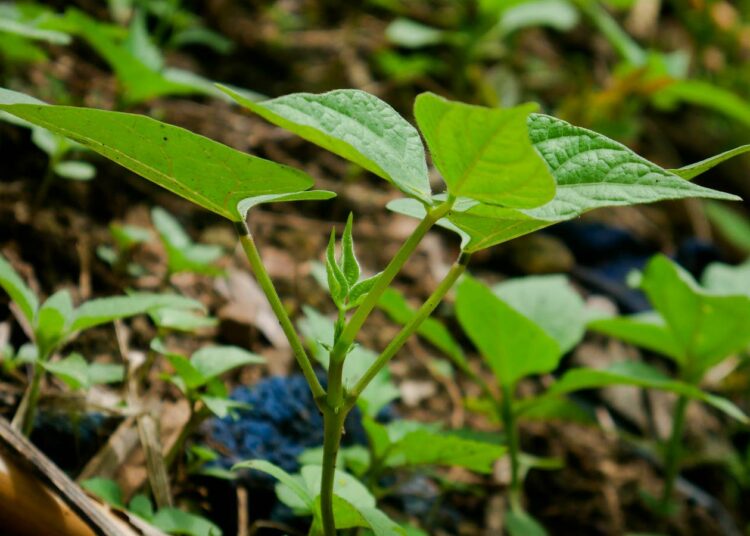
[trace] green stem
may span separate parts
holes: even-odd
[[[394,355],[398,352],[408,339],[431,314],[457,280],[464,272],[470,259],[470,254],[463,252],[453,265],[448,273],[435,290],[383,351],[359,380],[348,396],[348,408],[352,407],[362,392]]]
[[[336,460],[343,431],[344,421],[348,411],[343,408],[326,407],[323,412],[324,422],[324,434],[323,457],[320,497],[322,527],[324,536],[336,536],[335,520],[333,510],[333,494],[336,464]],[[342,367],[334,367],[332,362],[329,371],[329,397],[331,397],[331,384],[341,384],[341,377]],[[338,376],[337,380],[334,376]]]
[[[377,304],[382,294],[388,287],[429,229],[450,211],[455,199],[450,197],[443,203],[428,211],[425,217],[402,246],[380,275],[360,306],[356,310],[342,332],[333,349],[331,355],[332,359],[343,359],[366,319]]]
[[[680,396],[677,401],[674,412],[674,418],[671,433],[666,448],[664,463],[665,480],[661,502],[662,511],[666,513],[669,509],[675,482],[678,473],[681,450],[681,445],[685,421],[686,411],[689,400],[686,396]]]
[[[243,249],[259,284],[264,292],[290,344],[296,360],[309,384],[315,400],[319,404],[326,394],[316,375],[311,361],[303,346],[274,286],[272,281],[263,264],[259,253],[248,227],[245,222],[237,222],[236,226]]]
[[[22,412],[20,418],[20,423],[22,434],[29,437],[33,429],[37,405],[39,401],[41,380],[44,374],[44,365],[38,360],[34,365],[32,380],[29,387],[28,398],[22,402],[19,412]]]
[[[164,459],[164,463],[167,470],[169,470],[181,452],[183,452],[187,440],[197,429],[204,420],[212,414],[205,406],[196,411],[195,405],[191,403],[190,408],[190,415],[188,420],[182,429],[179,435],[167,453]]]
[[[518,431],[512,405],[513,397],[513,387],[508,385],[502,385],[502,398],[500,402],[500,411],[506,438],[511,467],[510,500],[511,508],[514,512],[518,512],[522,510],[521,503],[521,485],[519,471],[519,458],[520,452]]]

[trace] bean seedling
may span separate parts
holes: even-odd
[[[366,388],[431,313],[464,272],[472,253],[602,207],[695,197],[731,200],[737,197],[685,181],[735,154],[726,153],[695,165],[669,171],[647,161],[615,141],[538,112],[534,103],[506,109],[490,109],[450,101],[429,93],[418,96],[414,110],[417,123],[446,185],[446,192],[434,195],[430,186],[425,151],[419,131],[379,98],[359,90],[340,90],[322,94],[294,94],[256,103],[224,87],[225,92],[262,117],[360,166],[391,183],[408,197],[391,204],[391,208],[419,218],[419,224],[371,285],[357,307],[339,319],[328,355],[327,388],[321,386],[310,358],[264,266],[247,222],[248,211],[261,203],[330,199],[335,193],[310,189],[314,181],[306,173],[271,161],[247,155],[183,129],[139,115],[82,108],[27,103],[29,98],[7,90],[0,93],[0,109],[79,142],[154,182],[234,223],[250,264],[279,321],[324,418],[323,466],[309,471],[304,483],[278,475],[313,513],[316,527],[326,536],[353,522],[368,527],[379,535],[404,533],[371,513],[372,501],[361,502],[348,492],[336,493],[335,484],[345,479],[334,471],[344,420]],[[358,379],[345,388],[343,372],[359,330],[428,230],[437,223],[456,231],[462,238],[460,254],[434,292]],[[345,271],[335,258],[328,269],[347,294],[331,285],[337,307],[347,304],[356,285],[353,268]],[[358,516],[335,517],[336,503],[359,512]]]

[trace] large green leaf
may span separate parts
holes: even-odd
[[[683,366],[690,377],[699,378],[705,370],[750,344],[750,296],[737,296],[715,295],[699,287],[690,274],[663,255],[657,255],[647,264],[642,277],[641,286],[656,310],[661,314],[685,360]]]
[[[548,164],[556,181],[557,189],[553,200],[539,207],[530,209],[514,209],[459,199],[443,225],[459,233],[464,251],[472,252],[489,247],[578,216],[583,213],[597,208],[693,197],[735,200],[740,199],[733,195],[702,187],[685,180],[673,172],[663,169],[639,156],[623,145],[596,133],[546,115],[532,114],[528,118],[529,136],[535,148]],[[400,203],[388,205],[394,210],[417,217],[422,214],[413,206]],[[698,165],[694,171],[704,171],[708,167]]]
[[[557,221],[574,217],[588,210],[605,206],[628,205],[662,200],[695,197],[738,200],[737,196],[698,186],[644,159],[623,145],[600,134],[568,123],[550,116],[533,113],[529,118],[529,133],[532,142],[551,169],[558,186],[554,201],[543,206],[525,212],[532,217]]]
[[[13,302],[17,305],[30,324],[33,323],[38,307],[38,300],[35,294],[26,285],[21,278],[4,258],[0,253],[0,285],[10,297]]]
[[[463,329],[492,369],[499,382],[503,385],[513,387],[518,380],[528,375],[549,372],[556,368],[562,355],[558,343],[539,326],[494,295],[490,289],[474,279],[466,277],[459,286],[456,301],[456,315]]]
[[[201,206],[235,222],[243,221],[237,207],[244,198],[265,195],[298,192],[309,189],[313,183],[312,179],[302,171],[243,153],[187,130],[140,115],[64,106],[12,104],[14,99],[4,99],[0,93],[0,109],[51,131],[69,138],[111,159],[127,168]]]
[[[671,392],[705,402],[743,422],[748,422],[747,416],[738,408],[728,400],[705,392],[695,386],[670,378],[651,366],[638,361],[625,361],[611,364],[605,369],[576,368],[568,371],[547,391],[546,396],[555,396],[584,389],[598,388],[615,385],[627,385],[661,390]]]
[[[563,275],[544,275],[510,279],[494,286],[492,290],[501,299],[544,329],[546,333],[556,340],[562,353],[566,353],[578,344],[583,337],[585,331],[586,315],[584,302],[580,295],[572,288],[567,278]]]
[[[357,90],[337,90],[322,94],[296,93],[261,102],[253,102],[227,87],[219,87],[242,105],[268,120],[354,163],[391,182],[403,192],[428,203],[431,195],[423,145],[418,132],[390,106],[373,95]]]
[[[490,204],[522,208],[533,208],[552,200],[555,194],[555,181],[547,166],[533,147],[528,134],[527,119],[530,113],[539,107],[533,103],[507,109],[493,109],[456,102],[452,102],[431,93],[425,93],[418,96],[415,102],[414,112],[419,127],[427,142],[433,161],[445,180],[449,193],[456,197],[466,197]]]

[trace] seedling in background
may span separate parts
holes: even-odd
[[[24,323],[31,334],[34,346],[33,375],[12,423],[28,436],[32,429],[44,371],[49,370],[68,377],[66,383],[77,384],[81,387],[101,379],[102,369],[92,364],[88,366],[82,358],[73,356],[58,362],[51,362],[53,356],[85,330],[120,319],[138,315],[162,307],[201,308],[200,304],[192,300],[175,295],[143,294],[94,299],[86,302],[75,308],[70,294],[67,290],[58,291],[41,304],[38,297],[32,292],[4,258],[0,255],[0,285],[10,297],[16,309],[19,322]]]
[[[165,461],[168,465],[175,461],[177,455],[183,451],[186,439],[195,432],[202,422],[212,414],[220,418],[233,415],[236,410],[246,407],[246,405],[232,400],[225,385],[220,379],[221,375],[236,368],[252,364],[264,364],[266,359],[258,355],[235,346],[206,346],[193,353],[189,359],[181,354],[169,351],[159,339],[155,339],[151,345],[153,350],[165,355],[175,371],[173,376],[165,376],[167,380],[175,384],[188,400],[190,413],[187,424],[183,427],[180,436],[168,454]]]
[[[494,374],[500,389],[499,395],[476,374],[471,373],[482,389],[490,410],[503,424],[511,465],[511,534],[523,535],[534,522],[522,509],[522,481],[527,470],[533,468],[554,468],[556,464],[523,456],[520,450],[518,422],[523,419],[581,418],[583,411],[562,396],[578,390],[615,385],[639,386],[674,392],[686,397],[704,400],[735,417],[744,419],[743,413],[726,400],[706,394],[687,383],[673,380],[642,362],[617,362],[603,369],[576,368],[568,371],[560,379],[536,397],[520,399],[515,395],[518,381],[531,376],[553,372],[558,367],[563,356],[580,342],[588,314],[581,299],[561,276],[520,278],[502,283],[491,289],[467,276],[459,286],[456,301],[456,314],[463,329],[480,352]]]
[[[313,511],[315,522],[325,536],[336,534],[335,503],[348,501],[334,492],[336,458],[345,417],[371,382],[431,313],[465,270],[472,253],[600,207],[694,197],[733,200],[737,197],[696,185],[681,178],[680,173],[696,175],[729,157],[725,154],[673,173],[652,164],[615,141],[549,116],[535,113],[537,105],[529,104],[509,109],[489,109],[449,101],[428,93],[416,98],[415,116],[448,189],[445,194],[432,195],[420,133],[387,104],[363,91],[342,90],[321,94],[293,94],[258,104],[227,88],[221,89],[243,105],[269,120],[387,180],[410,198],[391,205],[394,209],[417,217],[421,221],[372,285],[359,306],[340,324],[328,353],[327,389],[321,386],[312,363],[265,268],[246,220],[249,211],[259,203],[330,199],[332,192],[308,191],[314,180],[299,170],[239,152],[185,130],[143,116],[80,108],[30,104],[27,96],[0,90],[0,110],[62,134],[116,161],[148,179],[234,222],[249,262],[282,327],[324,419],[324,453],[320,476],[319,501],[305,502]],[[428,300],[349,389],[344,386],[344,367],[359,331],[381,297],[429,229],[438,222],[462,236],[461,253]],[[377,534],[400,534],[366,516],[358,518]],[[300,500],[308,501],[310,493],[300,492]]]
[[[710,369],[750,345],[750,297],[746,294],[729,294],[707,290],[699,286],[688,272],[661,254],[651,260],[643,272],[639,286],[645,292],[655,311],[635,315],[594,321],[589,326],[592,330],[615,337],[657,353],[672,360],[677,367],[680,380],[698,390],[702,379]],[[664,448],[664,486],[660,507],[664,513],[671,511],[674,483],[679,471],[682,438],[689,397],[681,393],[676,403],[670,436]]]
[[[144,271],[143,267],[131,261],[134,250],[141,244],[148,242],[152,237],[151,232],[147,229],[142,227],[130,225],[123,225],[113,222],[108,226],[114,243],[114,247],[106,245],[100,245],[96,251],[98,257],[111,266],[114,271],[136,277],[143,275]]]
[[[178,273],[189,272],[213,276],[221,275],[223,271],[214,264],[224,253],[220,246],[199,244],[194,243],[176,219],[163,209],[156,207],[151,212],[152,221],[167,254],[167,276]]]
[[[178,534],[188,536],[220,536],[222,533],[220,528],[204,517],[171,507],[163,507],[156,510],[150,498],[143,494],[134,495],[126,505],[123,498],[123,493],[118,483],[110,479],[100,477],[96,477],[80,482],[83,488],[116,509],[126,511],[143,519],[161,531],[170,534]]]

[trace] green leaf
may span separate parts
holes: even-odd
[[[341,268],[350,288],[358,282],[360,277],[360,267],[354,251],[354,245],[352,233],[353,221],[353,214],[350,212],[342,237]]]
[[[218,87],[244,106],[273,123],[354,163],[391,182],[403,192],[428,203],[431,195],[423,145],[419,133],[390,106],[373,95],[357,90],[337,90],[322,94],[296,93],[258,103],[250,100],[223,86]]]
[[[507,280],[492,287],[494,294],[544,329],[546,333],[556,340],[562,353],[567,353],[581,341],[585,332],[585,305],[582,298],[571,286],[565,275],[546,275],[544,276],[531,276]]]
[[[247,409],[252,407],[248,404],[227,398],[208,396],[204,395],[199,398],[213,414],[219,418],[225,418],[228,416],[233,416],[236,410]]]
[[[417,22],[410,19],[402,18],[398,18],[389,24],[385,31],[385,35],[388,41],[400,47],[415,49],[437,44],[443,43],[449,40],[449,33]]]
[[[113,480],[100,477],[95,477],[90,479],[85,480],[80,483],[82,488],[103,500],[107,503],[121,509],[125,508],[122,496],[122,491],[117,483]]]
[[[74,316],[72,300],[69,291],[65,289],[57,292],[47,299],[38,310],[34,324],[34,329],[37,343],[46,350],[50,350],[59,343],[65,334],[66,326],[72,321]]]
[[[232,221],[239,222],[242,218],[237,209],[238,203],[245,198],[263,195],[298,192],[310,188],[314,182],[303,172],[280,164],[242,153],[219,143],[181,128],[157,121],[146,116],[92,109],[45,105],[12,104],[15,98],[6,99],[0,93],[0,109],[73,140],[107,157],[163,187]]]
[[[725,295],[743,295],[750,296],[750,259],[744,263],[737,266],[733,266],[721,263],[711,263],[705,270],[702,277],[703,286],[709,291],[713,293]]]
[[[393,521],[382,511],[375,507],[368,507],[352,505],[362,517],[366,525],[371,529],[375,536],[406,536],[406,530],[401,527]],[[348,502],[347,499],[342,499]]]
[[[386,463],[389,467],[423,466],[427,465],[450,466],[457,466],[481,473],[491,473],[493,465],[506,451],[505,447],[489,443],[463,438],[457,435],[444,433],[437,434],[429,429],[418,429],[409,433],[394,443],[387,458]]]
[[[236,346],[206,346],[193,353],[190,360],[193,365],[205,379],[216,377],[232,369],[250,364],[262,364],[266,362],[263,357]]]
[[[371,493],[361,482],[351,475],[341,470],[335,470],[334,485],[333,491],[335,495],[346,498],[347,502],[353,506],[358,507],[372,508],[376,506],[376,501],[374,497]],[[300,471],[308,490],[313,497],[317,498],[320,494],[322,475],[322,465],[308,465],[303,467]]]
[[[164,61],[160,51],[154,44],[149,37],[146,23],[146,17],[144,11],[140,9],[136,9],[132,18],[127,38],[124,42],[124,46],[134,57],[139,59],[142,63],[154,71],[158,71],[162,69],[164,65]]]
[[[698,186],[642,158],[623,145],[601,135],[546,115],[530,114],[528,123],[531,142],[550,168],[557,184],[554,200],[537,208],[519,210],[480,203],[457,203],[447,218],[451,225],[444,225],[462,235],[462,246],[465,251],[472,252],[492,246],[578,216],[583,213],[597,208],[693,197],[737,200],[736,196]]]
[[[85,302],[74,312],[74,320],[68,329],[69,333],[86,329],[116,320],[147,313],[152,310],[164,307],[202,310],[203,306],[199,302],[182,296],[166,294],[134,293],[127,296],[120,296],[96,299]]]
[[[578,368],[567,371],[560,380],[554,383],[548,390],[545,396],[554,396],[584,389],[599,388],[614,385],[627,385],[661,390],[671,392],[705,402],[734,418],[745,423],[749,422],[748,417],[736,406],[726,399],[707,393],[692,385],[672,379],[654,368],[644,363],[636,361],[625,361],[611,364],[605,369]]]
[[[674,174],[679,176],[684,179],[689,180],[711,169],[717,165],[738,155],[746,153],[750,151],[750,144],[737,147],[706,159],[677,169],[669,170]]]
[[[181,355],[167,352],[166,356],[171,365],[173,366],[177,375],[182,381],[185,391],[192,391],[202,386],[208,381],[194,365],[185,357]],[[178,383],[181,388],[183,387]]]
[[[350,290],[348,308],[358,307],[365,298],[379,278],[382,273],[378,273],[353,285]]]
[[[328,285],[331,297],[338,308],[340,309],[344,307],[346,298],[349,293],[349,284],[345,275],[335,257],[335,230],[332,229],[328,245],[326,251],[326,260],[325,264],[326,268]]]
[[[280,481],[287,488],[312,512],[315,496],[311,493],[307,487],[303,485],[291,475],[277,466],[263,460],[251,460],[238,463],[233,466],[231,470],[236,471],[240,469],[254,469],[268,474]]]
[[[456,302],[456,314],[462,328],[490,366],[501,385],[513,387],[518,380],[529,375],[550,372],[556,368],[562,355],[558,344],[539,326],[495,296],[490,289],[472,278],[467,277],[459,284]]]
[[[44,363],[44,368],[65,382],[71,389],[76,390],[90,387],[88,364],[84,358],[79,353],[74,353],[69,356],[58,361]]]
[[[212,264],[224,253],[221,246],[197,244],[193,242],[176,219],[161,207],[154,207],[151,214],[153,223],[167,252],[168,260],[168,268],[170,273],[192,272],[208,275],[217,275],[221,273],[220,269]]]
[[[741,250],[746,254],[750,255],[750,223],[746,217],[721,203],[708,201],[704,203],[706,215],[711,223],[722,237],[726,239],[731,245]]]
[[[91,385],[118,383],[123,381],[125,377],[125,369],[123,365],[107,363],[92,363],[88,365],[88,374],[90,386]]]
[[[109,228],[110,232],[118,248],[125,251],[129,250],[138,244],[150,241],[152,237],[151,231],[143,227],[131,225],[123,225],[115,223],[110,223]]]
[[[39,306],[37,297],[26,285],[21,278],[0,253],[0,285],[18,307],[30,324],[34,322],[34,318]]]
[[[683,366],[691,377],[699,378],[707,369],[750,344],[750,296],[728,296],[714,295],[699,287],[690,274],[664,256],[659,254],[649,262],[644,271],[641,286],[651,303],[664,319],[677,345],[686,359]]]
[[[499,26],[505,35],[521,29],[532,27],[550,27],[562,32],[571,30],[579,23],[579,14],[575,7],[568,0],[535,0],[521,3],[508,9],[502,14]]]
[[[547,536],[547,532],[542,525],[529,514],[521,510],[516,511],[506,511],[505,518],[506,528],[508,532],[509,536]]]
[[[449,193],[456,197],[466,197],[490,204],[521,208],[537,207],[553,199],[555,195],[555,180],[547,166],[534,149],[528,135],[527,119],[530,113],[538,108],[534,103],[508,109],[492,109],[449,101],[431,93],[423,93],[416,98],[414,111],[418,125],[427,142],[435,165],[441,173],[447,185]]]
[[[529,132],[532,143],[550,167],[559,188],[553,201],[541,207],[527,211],[527,215],[537,218],[558,221],[575,217],[588,210],[605,206],[625,205],[691,197],[738,200],[737,196],[695,185],[639,156],[623,145],[602,135],[546,115],[532,114],[529,118]]]
[[[148,521],[149,521],[153,518],[154,514],[153,506],[149,498],[145,495],[139,493],[131,499],[128,505],[128,511]]]
[[[193,311],[182,309],[170,308],[166,307],[150,311],[149,314],[156,326],[161,328],[185,332],[193,332],[200,329],[214,327],[218,325],[218,319],[198,314]]]
[[[450,358],[452,362],[462,370],[468,370],[468,363],[461,347],[448,330],[440,321],[434,318],[427,318],[417,329],[418,334]],[[397,290],[389,287],[381,296],[378,305],[393,321],[403,325],[409,322],[417,310],[410,306],[404,296]]]
[[[222,532],[220,528],[206,518],[180,510],[176,508],[168,507],[159,509],[150,522],[154,526],[161,530],[170,534],[190,536],[221,536]]]
[[[594,320],[588,324],[588,329],[614,337],[635,345],[658,353],[673,359],[678,363],[684,363],[685,359],[684,350],[679,345],[661,316],[652,312],[647,312],[623,317],[607,318]]]
[[[69,180],[86,181],[93,179],[96,174],[96,168],[87,162],[81,161],[65,161],[59,163],[54,166],[54,172],[58,175]]]

